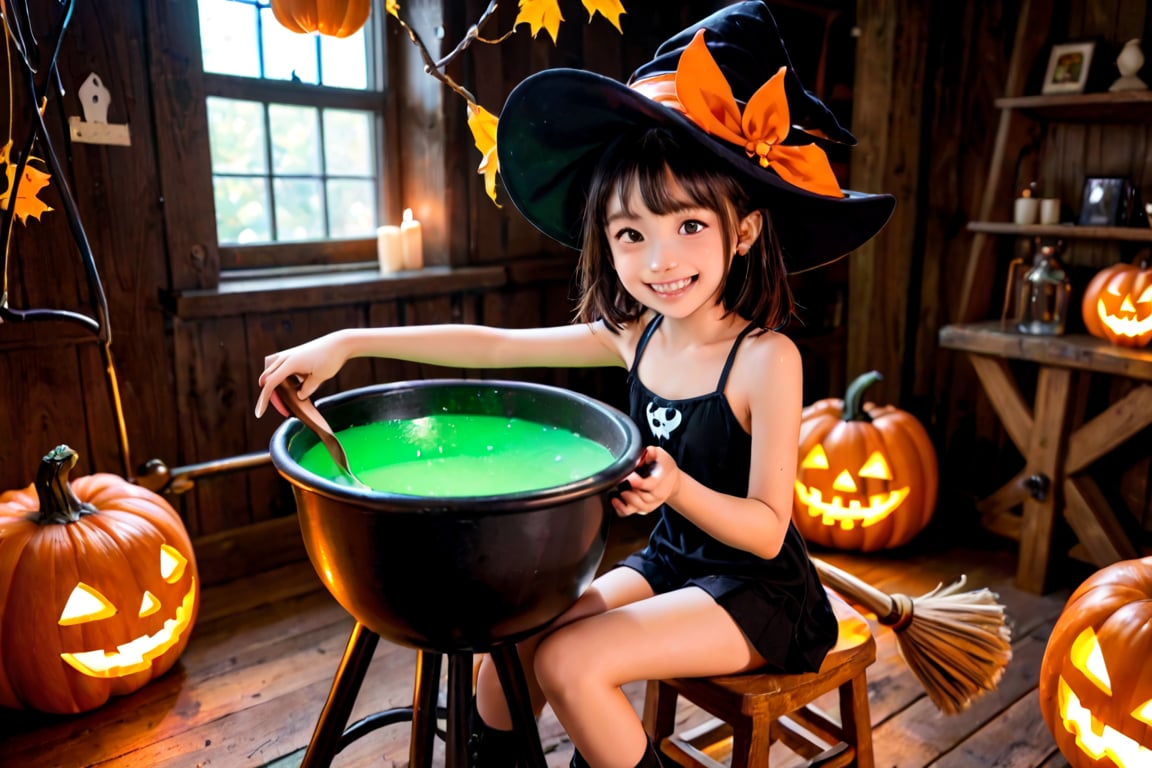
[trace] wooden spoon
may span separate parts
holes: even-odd
[[[359,480],[350,468],[345,451],[328,423],[309,398],[302,399],[297,395],[301,383],[291,375],[277,386],[276,391],[281,401],[291,413],[318,436],[336,464],[350,479],[356,488],[371,489],[368,485]]]

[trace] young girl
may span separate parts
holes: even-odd
[[[801,360],[795,345],[778,331],[794,311],[786,274],[838,258],[876,234],[893,210],[891,197],[842,192],[815,137],[855,142],[821,103],[799,85],[767,8],[760,0],[732,5],[669,40],[625,85],[581,70],[551,70],[529,77],[514,90],[500,116],[498,139],[500,172],[509,197],[532,223],[562,243],[580,248],[578,322],[570,326],[523,330],[457,325],[342,330],[267,357],[256,414],[278,403],[274,390],[289,375],[301,379],[300,397],[309,397],[351,357],[381,356],[455,367],[622,366],[628,369],[630,414],[644,434],[650,473],[632,474],[613,506],[618,515],[660,513],[648,545],[599,577],[579,600],[543,632],[518,646],[537,710],[548,702],[577,749],[572,765],[623,768],[660,765],[622,686],[631,681],[733,673],[764,667],[791,672],[815,670],[836,639],[837,623],[803,542],[790,521],[802,400]],[[483,664],[478,679],[474,749],[476,766],[513,766],[516,754],[508,712],[494,668]]]

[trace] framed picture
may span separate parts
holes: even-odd
[[[1114,226],[1127,223],[1127,206],[1130,197],[1128,179],[1121,177],[1088,177],[1085,181],[1081,209],[1078,222],[1079,226]]]
[[[1092,41],[1053,45],[1041,90],[1042,94],[1056,94],[1083,93],[1086,84],[1096,43]]]

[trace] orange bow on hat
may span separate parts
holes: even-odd
[[[681,112],[708,134],[744,148],[750,158],[757,158],[762,167],[772,169],[785,181],[804,190],[823,195],[842,197],[842,191],[823,150],[815,144],[789,145],[782,144],[792,127],[784,83],[785,71],[784,66],[757,90],[748,101],[742,113],[729,85],[703,39],[704,30],[699,30],[682,53],[675,73],[648,78],[634,83],[632,88],[663,105]]]

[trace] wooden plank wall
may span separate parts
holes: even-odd
[[[887,278],[853,272],[850,350],[860,351],[857,364],[849,354],[849,376],[878,356],[902,371],[897,387],[875,393],[913,411],[929,425],[941,453],[945,494],[960,509],[1010,478],[1022,464],[963,357],[937,349],[938,327],[957,319],[960,286],[971,240],[965,224],[977,216],[1000,113],[992,102],[1004,92],[1022,2],[1008,0],[973,4],[932,3],[921,95],[907,91],[907,75],[891,78],[906,98],[894,98],[887,117],[854,126],[870,140],[920,144],[920,168],[902,205],[913,205],[915,216],[893,220],[902,232],[883,235],[878,244],[908,236],[912,256],[887,255],[905,265]],[[1042,193],[1062,198],[1068,217],[1078,212],[1085,175],[1125,175],[1144,187],[1152,181],[1152,127],[1140,125],[1051,124],[1021,158],[1019,175],[1039,181]],[[1124,41],[1152,36],[1152,13],[1144,0],[1032,0],[1033,15],[1053,20],[1042,27],[1048,38],[1032,60],[1023,62],[1024,93],[1038,93],[1051,43],[1094,38],[1098,43],[1090,90],[1104,90],[1117,74],[1113,62]],[[1142,434],[1108,459],[1102,473],[1108,492],[1147,530],[1152,528],[1152,470],[1147,449],[1152,435]],[[861,49],[892,50],[898,69],[918,66],[899,55],[918,31],[896,4],[860,3],[881,18],[862,25]],[[1078,309],[1082,288],[1097,268],[1134,255],[1131,247],[1074,240],[1063,257],[1075,282],[1073,304]],[[997,267],[979,301],[991,317],[999,316],[1009,263],[1020,245],[1012,238],[999,238]],[[1081,402],[1080,411],[1090,415],[1131,387],[1124,382],[1103,381]],[[871,189],[903,184],[904,163],[881,163]],[[902,319],[891,334],[888,322],[868,323],[856,298],[868,285],[866,310]],[[1070,330],[1081,331],[1077,309]],[[1016,168],[1005,169],[1017,185]],[[919,115],[917,120],[899,117],[904,113]]]

